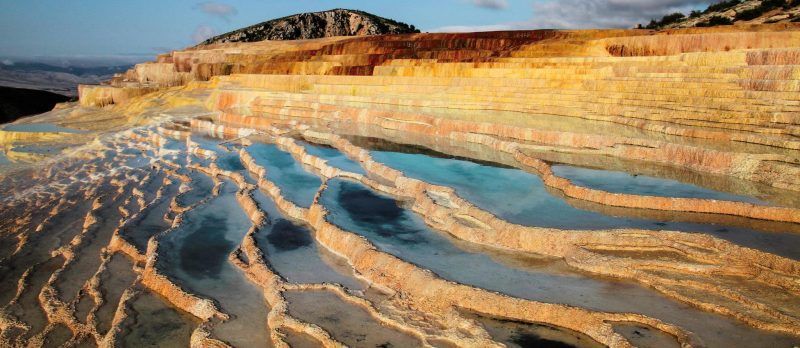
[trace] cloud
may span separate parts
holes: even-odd
[[[194,43],[199,43],[211,37],[215,36],[215,32],[213,28],[207,25],[202,24],[198,26],[192,34],[191,38]]]
[[[508,3],[507,0],[469,0],[471,4],[483,8],[499,10],[500,9],[504,9],[508,7]]]
[[[236,15],[238,12],[235,7],[227,4],[219,3],[209,1],[207,2],[203,2],[196,5],[195,8],[207,14],[229,21],[231,16]]]
[[[677,12],[687,13],[694,9],[704,8],[715,0],[548,0],[541,2],[536,2],[533,6],[533,18],[525,24],[529,28],[569,28],[573,29],[594,28],[630,28],[640,23],[645,24],[652,19],[659,19],[666,14]]]
[[[510,30],[544,29],[548,28],[557,29],[621,28],[631,28],[639,24],[647,24],[652,18],[657,20],[665,15],[676,12],[687,14],[692,10],[705,8],[718,0],[545,0],[534,2],[532,18],[525,21],[501,23],[490,25],[466,26],[448,26],[430,29],[429,32],[466,32]]]
[[[8,59],[3,59],[1,63],[4,65],[9,66],[14,65],[14,62],[12,60]]]

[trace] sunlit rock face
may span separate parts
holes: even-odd
[[[681,18],[673,22],[663,26],[663,28],[683,28],[709,26],[711,19],[717,17],[717,24],[720,18],[729,20],[733,24],[755,24],[789,22],[796,22],[800,21],[800,3],[792,1],[739,0],[737,1],[722,1],[714,3],[707,9],[701,12],[693,12],[690,16]]]
[[[367,346],[790,347],[800,344],[800,241],[800,25],[773,25],[679,30],[666,33],[628,30],[418,34],[204,46],[160,56],[156,62],[141,64],[101,86],[81,86],[81,100],[0,129],[0,346],[189,346],[204,347]]]
[[[210,38],[202,42],[203,45],[234,42],[254,42],[268,40],[291,40],[314,39],[339,36],[354,36],[400,34],[419,32],[413,26],[357,10],[335,9],[321,12],[296,14],[257,24]]]

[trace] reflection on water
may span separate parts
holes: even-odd
[[[621,323],[614,325],[614,330],[628,339],[634,346],[641,347],[677,348],[681,347],[672,337],[654,328],[638,324],[630,323]]]
[[[238,153],[234,152],[229,152],[222,155],[218,158],[216,162],[219,167],[224,170],[231,171],[242,171],[245,169],[240,160]]]
[[[290,251],[309,246],[313,243],[309,231],[308,230],[284,219],[280,218],[273,222],[271,230],[267,237],[267,241],[279,251]]]
[[[583,334],[566,329],[546,325],[527,323],[496,319],[473,315],[472,317],[478,321],[487,331],[491,335],[494,340],[504,343],[508,347],[526,348],[531,347],[554,348],[599,348],[605,346]]]
[[[382,250],[438,274],[442,278],[525,299],[579,306],[594,310],[643,313],[690,329],[711,347],[748,346],[793,346],[797,339],[756,330],[732,319],[700,311],[633,283],[578,273],[562,260],[483,247],[453,239],[442,231],[431,230],[417,214],[396,200],[358,183],[334,178],[320,198],[332,223],[363,236]],[[141,214],[120,232],[143,252],[149,238],[155,236],[160,241],[156,268],[187,291],[213,300],[232,320],[212,325],[212,335],[237,347],[261,347],[269,344],[263,289],[249,281],[228,259],[252,225],[235,198],[237,186],[225,180],[219,197],[212,198],[213,180],[198,171],[187,171],[181,141],[169,140],[165,146],[144,153],[137,149],[109,150],[101,161],[112,161],[114,156],[135,155],[118,162],[143,168],[132,180],[139,181],[153,168],[153,179],[140,185],[146,202],[152,202],[168,175],[172,184],[165,186],[163,198],[140,212],[137,200],[131,200],[125,207]],[[567,201],[548,191],[537,176],[511,167],[453,157],[438,153],[415,154],[398,151],[374,151],[375,158],[414,177],[455,188],[461,196],[504,218],[526,224],[576,229],[623,227],[701,231],[781,254],[796,255],[798,240],[784,234],[767,234],[745,229],[699,223],[685,223],[630,214],[590,208]],[[375,294],[366,282],[357,278],[345,259],[335,255],[317,243],[313,229],[280,213],[271,199],[257,190],[252,196],[269,218],[254,236],[271,269],[292,283],[337,283],[383,307],[386,294]],[[123,291],[133,284],[139,291],[126,308],[130,314],[119,337],[124,346],[187,346],[198,319],[173,308],[168,301],[136,286],[138,274],[132,261],[118,252],[107,264],[107,268],[98,274],[103,301],[95,319],[101,334],[109,329]],[[46,233],[32,234],[29,243],[3,268],[0,296],[9,302],[26,266],[35,265],[26,280],[28,289],[8,311],[33,329],[25,335],[26,340],[49,325],[40,305],[40,291],[54,272],[65,264],[62,256],[51,257],[51,252],[77,235],[92,203],[80,192],[63,197],[79,203],[51,219]],[[334,338],[354,347],[420,346],[419,340],[382,324],[365,310],[327,291],[285,292],[291,314],[329,330]],[[556,171],[582,185],[618,192],[732,199],[748,199],[667,180],[557,165]],[[300,205],[309,205],[322,181],[272,144],[256,144],[246,148],[288,198]],[[594,347],[596,342],[581,334],[551,326],[475,317],[495,339],[511,347]],[[181,184],[172,172],[156,171],[149,156],[172,159],[178,174],[192,177],[187,190],[176,197],[180,207],[204,203],[185,214],[181,224],[171,231],[171,221],[163,219]],[[643,325],[614,323],[615,329],[637,346],[670,347],[675,339]],[[244,171],[234,144],[220,145],[220,140],[196,135],[193,139],[217,154],[215,163],[225,170]],[[333,148],[301,142],[309,153],[327,160],[330,165],[362,174],[363,168]],[[627,251],[607,252],[616,257],[680,259],[680,254]],[[58,324],[44,339],[55,345],[68,341],[73,333]],[[298,347],[320,345],[307,335],[286,330],[287,341]],[[76,317],[84,321],[95,302],[86,296],[75,305]],[[82,253],[61,276],[80,268],[88,254]],[[0,242],[4,255],[15,253],[16,240]],[[101,226],[112,219],[105,209],[96,210]],[[43,206],[34,221],[44,218],[53,206]],[[56,281],[57,288],[78,279],[71,277]],[[762,287],[744,295],[757,299]],[[77,173],[75,178],[89,178],[93,173]],[[250,184],[256,181],[247,173],[243,173]],[[790,294],[780,300],[791,305]]]
[[[147,247],[147,243],[150,238],[161,232],[166,230],[170,227],[170,223],[164,219],[165,214],[170,210],[171,199],[177,190],[177,184],[169,184],[163,197],[158,200],[155,204],[146,208],[137,219],[121,230],[120,235],[127,240],[128,240],[141,251],[145,251]]]
[[[355,162],[339,151],[331,147],[304,141],[298,141],[299,144],[303,146],[308,153],[312,155],[326,160],[329,165],[343,170],[366,175],[366,173],[359,163]]]
[[[57,145],[30,145],[21,145],[13,146],[12,151],[16,152],[25,153],[45,155],[51,155],[59,153],[67,146],[65,145],[61,146]]]
[[[421,244],[429,241],[424,238],[426,227],[409,211],[399,207],[396,201],[390,198],[379,195],[359,184],[336,180],[330,182],[332,192],[337,192],[336,202],[347,212],[350,221],[378,236],[408,245]]]
[[[554,174],[569,179],[576,185],[617,193],[669,197],[698,198],[744,202],[763,205],[769,204],[756,198],[716,191],[677,181],[641,175],[634,175],[623,172],[591,169],[565,165],[553,165],[552,169]]]
[[[219,144],[224,141],[224,140],[206,135],[198,134],[193,134],[190,136],[192,142],[202,149],[212,151],[218,154],[222,153],[224,150]]]
[[[8,124],[3,126],[0,129],[7,131],[20,132],[51,132],[74,133],[85,133],[86,131],[67,128],[58,126],[53,124],[45,123],[35,123],[31,124]]]
[[[300,164],[295,161],[291,154],[278,149],[274,144],[257,143],[245,148],[254,159],[256,163],[268,169],[266,175],[269,180],[273,182],[281,189],[284,196],[289,200],[298,205],[305,207],[309,207],[313,201],[313,199],[322,182],[318,177],[304,170]]]
[[[655,292],[634,284],[615,280],[594,278],[571,272],[564,266],[520,262],[520,258],[510,259],[505,255],[487,250],[471,251],[453,240],[429,229],[420,218],[410,211],[401,207],[392,199],[380,194],[361,184],[341,179],[332,179],[319,199],[329,212],[327,219],[337,226],[364,236],[382,250],[434,272],[445,279],[507,294],[511,296],[550,303],[560,303],[603,311],[620,312],[634,312],[649,315],[684,327],[710,342],[718,342],[722,348],[728,344],[771,342],[782,345],[791,342],[790,338],[753,329],[727,318],[697,310],[689,306],[668,299]],[[729,332],[737,332],[738,336],[732,340]]]
[[[702,223],[684,222],[677,220],[658,220],[635,216],[636,210],[624,209],[632,215],[620,216],[606,215],[593,211],[578,209],[562,199],[551,194],[538,176],[519,169],[495,166],[457,159],[431,157],[427,155],[380,151],[371,151],[374,159],[402,172],[407,176],[435,184],[454,188],[459,195],[477,206],[513,223],[529,226],[550,227],[565,229],[585,229],[592,230],[622,228],[634,228],[654,230],[669,230],[707,233],[740,245],[751,247],[800,260],[800,250],[794,246],[800,245],[800,233],[769,233],[741,227]]]
[[[237,245],[235,241],[227,239],[223,236],[212,231],[225,231],[228,222],[226,218],[218,214],[212,214],[200,217],[197,228],[188,233],[185,238],[192,242],[184,244],[180,250],[181,268],[190,276],[196,278],[212,278],[219,279],[223,264],[224,264],[228,254]],[[214,248],[209,248],[212,244]]]
[[[132,305],[132,316],[127,319],[126,326],[122,338],[123,345],[129,347],[145,347],[149,346],[168,347],[189,346],[192,332],[199,323],[195,318],[188,314],[171,308],[160,297],[146,291],[138,294]]]
[[[364,284],[358,280],[354,278],[352,270],[345,260],[332,254],[318,245],[312,234],[311,230],[304,225],[287,219],[277,208],[272,200],[261,192],[255,192],[253,197],[268,217],[269,222],[259,230],[255,237],[258,245],[264,253],[270,265],[274,270],[288,281],[298,283],[337,283],[354,290],[364,289]]]
[[[101,274],[100,283],[100,289],[103,294],[104,301],[97,310],[96,314],[98,329],[101,333],[105,333],[111,328],[118,304],[125,290],[135,282],[138,276],[132,269],[132,265],[129,259],[120,254],[115,254],[108,263],[105,271]]]
[[[301,320],[316,324],[331,333],[333,338],[351,347],[414,347],[421,346],[421,342],[416,338],[384,326],[370,315],[367,311],[357,306],[344,301],[334,294],[327,291],[305,291],[303,292],[286,292],[285,296],[289,303],[289,313]]]
[[[231,182],[225,182],[219,197],[213,199],[185,215],[183,224],[177,229],[162,237],[159,252],[158,267],[171,278],[191,292],[206,298],[212,298],[218,302],[223,312],[230,315],[232,319],[214,327],[214,333],[220,338],[237,346],[262,346],[268,342],[266,318],[267,308],[260,289],[248,281],[244,274],[228,260],[228,256],[239,244],[251,225],[250,221],[238,204],[235,197],[236,185]]]
[[[214,185],[213,181],[208,176],[193,171],[188,174],[191,179],[191,189],[177,196],[176,201],[181,207],[188,207],[200,201],[205,198],[210,196]]]
[[[289,329],[281,330],[284,335],[284,340],[288,343],[290,347],[295,348],[318,348],[320,345],[320,343],[311,337],[305,334],[296,332]]]

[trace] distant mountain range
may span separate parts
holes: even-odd
[[[109,79],[116,73],[121,73],[132,67],[128,65],[106,66],[59,66],[36,62],[6,62],[0,65],[0,86],[42,90],[60,94],[70,97],[77,96],[77,84],[96,84]]]
[[[85,67],[79,66],[57,66],[36,62],[18,62],[10,65],[0,65],[0,69],[12,71],[41,71],[58,72],[72,74],[78,76],[99,76],[122,72],[130,68],[130,65],[108,66]]]
[[[310,39],[337,36],[352,36],[414,33],[419,31],[412,25],[377,16],[363,11],[343,9],[335,9],[319,12],[297,14],[267,21],[210,38],[199,45],[204,45],[229,42],[254,42],[266,40],[287,40]]]

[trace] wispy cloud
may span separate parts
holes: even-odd
[[[508,3],[507,0],[469,0],[471,4],[483,8],[499,10],[500,9],[504,9],[508,7]]]
[[[14,62],[12,60],[8,59],[3,59],[1,63],[4,65],[9,66],[14,65]]]
[[[199,24],[193,33],[192,32],[191,38],[194,43],[199,43],[205,40],[214,36],[216,31],[211,27],[202,23],[200,26]]]
[[[196,5],[195,8],[207,14],[229,21],[231,16],[235,16],[238,12],[236,8],[232,6],[227,4],[208,1],[209,2],[203,2]]]
[[[695,9],[702,9],[717,0],[545,0],[533,2],[531,19],[525,21],[502,23],[490,25],[466,26],[447,26],[428,30],[432,32],[465,32],[507,30],[542,29],[548,28],[559,29],[618,28],[631,28],[640,23],[645,25],[652,19],[659,19],[663,16],[670,13],[679,12],[686,14]],[[477,0],[472,1],[477,4]]]
[[[693,9],[704,7],[715,0],[556,0],[548,0],[543,2],[536,2],[533,6],[533,16],[528,25],[533,28],[630,28],[639,23],[645,24],[652,19],[659,19],[666,14],[676,12],[687,13]]]

